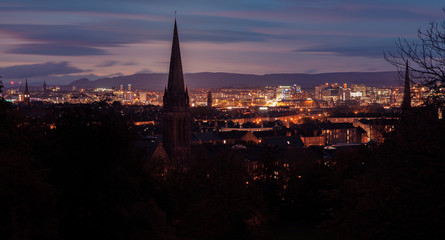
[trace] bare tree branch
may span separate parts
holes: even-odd
[[[418,39],[414,41],[409,41],[405,39],[398,39],[395,43],[397,50],[393,52],[388,51],[384,52],[384,56],[385,60],[396,67],[399,72],[399,76],[403,79],[404,70],[406,61],[409,61],[410,78],[413,83],[417,83],[428,88],[431,93],[426,95],[425,103],[443,106],[445,103],[445,20],[438,22],[430,22],[427,28],[424,29],[418,28]]]

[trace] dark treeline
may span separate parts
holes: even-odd
[[[444,122],[425,112],[414,114],[409,121],[404,121],[379,147],[338,150],[327,159],[316,149],[284,149],[249,145],[247,149],[233,150],[230,146],[204,145],[194,146],[192,159],[187,171],[171,171],[163,175],[159,162],[152,160],[136,129],[117,105],[102,105],[99,109],[88,105],[62,106],[51,114],[51,123],[29,117],[23,110],[4,102],[0,102],[0,239],[262,239],[291,239],[301,237],[308,239],[399,239],[403,238],[438,239],[445,233],[445,184],[444,142],[445,130]]]

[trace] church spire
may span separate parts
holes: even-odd
[[[23,100],[25,104],[29,105],[30,101],[30,96],[29,91],[27,78],[26,77],[25,85],[24,96]]]
[[[163,100],[163,113],[162,117],[163,131],[163,145],[171,160],[171,164],[176,165],[184,163],[190,154],[191,144],[191,117],[189,103],[188,89],[185,88],[182,66],[176,18],[175,19],[170,64],[168,80],[168,84],[165,90]]]
[[[25,83],[25,87],[24,94],[29,94],[28,83],[28,82],[26,77]]]
[[[212,99],[212,95],[210,90],[207,95],[207,107],[212,108],[212,101],[213,103]]]
[[[407,114],[411,107],[411,100],[410,85],[409,68],[408,64],[408,60],[407,59],[406,64],[405,78],[404,85],[404,92],[402,104],[401,106],[402,114],[405,115]]]
[[[166,101],[170,105],[175,105],[179,107],[185,107],[185,101],[181,100],[185,98],[184,93],[184,82],[182,66],[180,50],[178,33],[177,26],[175,18],[174,31],[172,45],[170,64],[168,81],[168,85],[167,89],[169,97],[171,101]]]

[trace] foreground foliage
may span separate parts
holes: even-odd
[[[114,107],[102,106],[100,113],[92,110],[91,106],[73,107],[57,112],[57,119],[49,114],[54,127],[29,118],[3,101],[0,110],[0,235],[0,239],[77,239],[82,238],[117,239],[281,239],[280,236],[310,238],[315,231],[317,238],[335,239],[394,239],[415,237],[433,239],[444,234],[445,169],[443,139],[445,132],[444,122],[422,113],[401,124],[396,132],[377,148],[363,148],[337,151],[328,159],[321,158],[316,151],[305,149],[285,149],[262,147],[253,145],[244,150],[234,150],[226,146],[197,146],[187,171],[172,171],[161,177],[158,167],[150,162],[146,149],[138,144],[140,138],[130,122]],[[256,169],[246,168],[253,163],[257,165]]]

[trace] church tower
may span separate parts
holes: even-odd
[[[24,94],[23,102],[28,105],[30,104],[30,95],[28,87],[28,82],[26,77],[25,87]]]
[[[406,116],[410,110],[411,108],[411,100],[410,83],[409,70],[408,65],[408,61],[406,61],[405,81],[404,84],[404,92],[402,104],[401,106],[402,116]]]
[[[212,103],[213,101],[211,91],[209,91],[207,97],[207,107],[212,108]]]
[[[168,80],[168,85],[164,92],[163,103],[162,125],[163,129],[163,146],[170,158],[171,163],[174,165],[179,165],[185,162],[190,155],[191,143],[191,116],[189,102],[188,90],[185,88],[183,75],[177,27],[175,19],[171,56]]]
[[[43,83],[42,89],[43,95],[46,95],[47,89],[47,85],[45,80]]]

